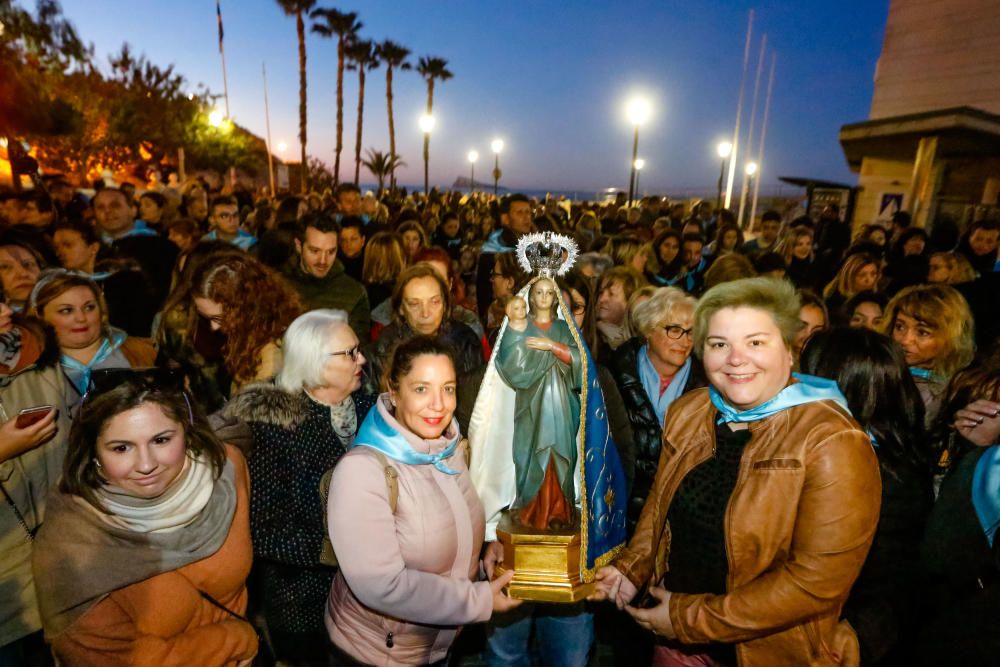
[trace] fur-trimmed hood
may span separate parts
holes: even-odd
[[[269,382],[248,384],[239,393],[232,397],[220,411],[224,417],[237,419],[244,422],[259,422],[273,425],[292,431],[309,416],[311,408],[311,401],[303,391],[290,393]]]

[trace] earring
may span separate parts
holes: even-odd
[[[97,468],[101,468],[103,467],[100,461],[95,457],[93,460]]]

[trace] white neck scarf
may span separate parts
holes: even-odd
[[[185,460],[184,469],[163,494],[153,499],[142,499],[127,493],[119,487],[107,485],[98,490],[98,496],[103,506],[110,514],[102,514],[103,519],[114,526],[139,533],[169,533],[190,525],[206,506],[212,494],[215,482],[212,467],[205,459],[187,456]]]

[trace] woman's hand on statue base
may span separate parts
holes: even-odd
[[[614,602],[618,609],[624,609],[629,602],[634,598],[638,591],[634,584],[614,566],[604,566],[598,570],[595,577],[596,589],[587,599],[593,601],[601,601],[608,600]]]
[[[492,580],[493,578],[496,565],[503,562],[503,545],[498,541],[494,541],[486,544],[482,558],[484,570],[486,574],[487,579]]]
[[[543,351],[551,351],[553,348],[553,341],[545,337],[536,337],[532,336],[525,338],[525,345],[531,349]]]
[[[627,605],[626,610],[640,626],[660,636],[670,639],[675,639],[677,635],[674,631],[670,615],[669,604],[672,593],[659,586],[649,589],[650,596],[659,602],[656,605],[648,608],[638,608]]]
[[[524,600],[515,599],[504,593],[503,588],[509,584],[514,576],[514,570],[509,570],[494,580],[490,581],[490,585],[493,593],[493,609],[494,613],[502,613],[520,606]]]

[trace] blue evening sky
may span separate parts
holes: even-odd
[[[762,184],[775,184],[778,176],[798,175],[855,183],[836,140],[840,125],[867,119],[888,6],[887,0],[764,0],[652,0],[612,2],[592,0],[373,0],[323,4],[360,13],[365,38],[391,39],[413,50],[413,58],[429,54],[447,59],[456,77],[435,87],[436,128],[431,141],[431,183],[446,186],[468,173],[467,151],[478,149],[477,181],[490,181],[489,139],[497,135],[507,142],[501,158],[503,184],[513,188],[591,191],[610,186],[627,187],[632,135],[624,114],[624,100],[633,91],[643,91],[654,100],[654,118],[641,129],[639,155],[646,160],[640,188],[645,191],[714,191],[719,165],[713,146],[732,132],[739,86],[748,9],[756,9],[743,127],[746,127],[760,38],[765,31],[778,61],[767,135]],[[194,84],[201,81],[217,93],[223,89],[213,0],[62,0],[64,10],[86,40],[93,42],[102,61],[125,41],[160,65],[172,64]],[[222,0],[231,107],[235,121],[264,136],[265,123],[260,64],[267,63],[273,142],[287,141],[286,159],[298,160],[298,85],[295,23],[271,0]],[[332,165],[335,140],[336,41],[308,35],[309,152]],[[400,174],[401,183],[422,183],[422,143],[417,121],[425,103],[425,83],[415,72],[398,72],[394,84],[397,151],[409,165]],[[384,67],[367,78],[363,147],[388,151]],[[342,178],[352,179],[357,95],[356,73],[346,72]],[[761,117],[768,70],[765,64],[757,115]]]

